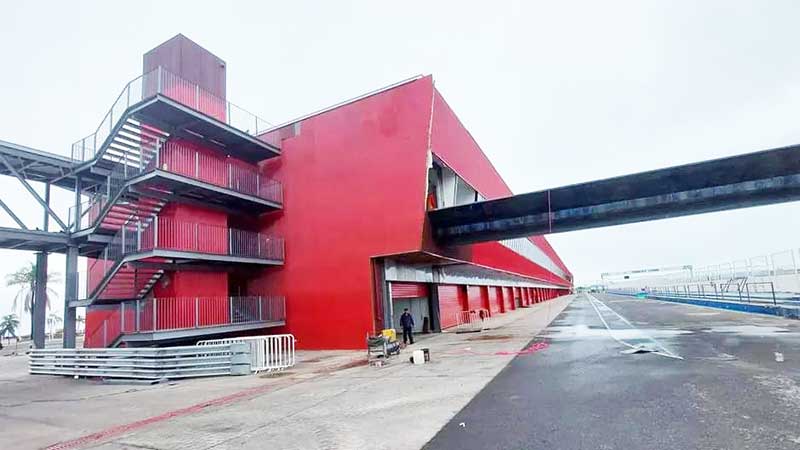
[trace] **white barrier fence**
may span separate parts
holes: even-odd
[[[250,373],[250,358],[248,346],[238,343],[229,343],[222,345],[209,346],[201,349],[196,346],[190,346],[155,348],[97,348],[75,349],[40,349],[32,350],[29,355],[29,373],[35,374],[151,380],[230,375],[242,375]]]
[[[474,310],[456,312],[456,332],[478,332],[488,328],[490,316],[488,309],[476,309]]]
[[[295,353],[295,339],[293,335],[289,334],[282,334],[280,335],[271,335],[233,338],[198,341],[197,346],[208,346],[224,344],[241,343],[245,343],[249,345],[251,371],[255,373],[266,371],[267,372],[279,371],[294,366],[296,362]]]

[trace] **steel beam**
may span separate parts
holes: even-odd
[[[0,206],[23,230],[28,230],[27,226],[23,223],[13,211],[7,206],[5,202],[4,203],[0,197]]]
[[[442,244],[452,245],[482,242],[608,226],[800,200],[800,146],[787,147],[635,174],[436,210],[428,213],[436,239]]]
[[[48,214],[52,216],[54,220],[58,223],[62,230],[66,232],[68,228],[55,212],[52,211],[48,205],[30,185],[25,178],[22,177],[19,173],[7,160],[4,155],[0,155],[0,160],[28,191],[45,210]]]

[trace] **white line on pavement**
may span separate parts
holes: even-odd
[[[671,358],[683,360],[683,358],[667,349],[666,347],[657,340],[638,329],[634,326],[625,318],[601,301],[589,293],[586,293],[587,298],[603,324],[608,331],[610,336],[619,343],[632,348],[636,348],[638,347],[622,340],[616,336],[602,315],[595,303],[596,302],[603,306],[606,309],[610,311],[631,328],[639,332],[642,336],[642,337],[651,341],[663,351],[651,352],[655,354]]]

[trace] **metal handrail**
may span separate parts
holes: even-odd
[[[88,161],[101,155],[98,151],[106,142],[119,122],[127,117],[127,111],[133,106],[158,95],[162,95],[248,134],[258,137],[272,130],[274,126],[265,120],[185,79],[173,74],[159,65],[157,68],[135,78],[127,83],[106,113],[95,131],[72,144],[71,151],[71,159],[78,161]],[[270,144],[278,146],[280,142],[274,142],[270,138]]]
[[[114,304],[106,312],[108,316],[86,335],[86,345],[100,347],[109,346],[122,335],[127,334],[147,333],[206,328],[222,326],[285,321],[286,317],[285,298],[281,296],[235,296],[201,297],[165,297],[126,301]]]
[[[171,141],[164,143],[157,141],[147,148],[142,147],[139,157],[132,163],[128,156],[111,158],[115,163],[110,175],[106,192],[80,204],[80,222],[76,223],[77,207],[72,205],[69,209],[70,227],[75,231],[86,229],[95,225],[97,221],[103,217],[103,213],[109,202],[119,194],[129,179],[157,170],[185,176],[237,192],[267,200],[279,205],[283,203],[282,183],[262,176],[256,168],[249,167],[235,158],[213,156],[179,142]],[[95,214],[88,214],[91,209]]]
[[[172,218],[156,216],[150,219],[125,222],[112,238],[101,254],[92,263],[89,268],[89,285],[95,284],[88,290],[93,293],[112,269],[120,264],[127,255],[155,250],[169,250],[280,261],[284,261],[284,243],[283,239],[261,233],[224,226],[176,220]],[[97,264],[103,264],[99,269]]]

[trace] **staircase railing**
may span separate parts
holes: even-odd
[[[156,216],[152,218],[126,222],[114,236],[101,254],[89,266],[90,298],[96,296],[114,270],[121,265],[124,257],[131,254],[157,250],[172,250],[176,251],[251,258],[278,261],[284,261],[284,243],[283,239],[256,232],[223,226],[177,220],[172,218]]]
[[[121,336],[125,334],[160,332],[234,325],[286,321],[285,297],[279,296],[218,296],[216,297],[186,297],[156,298],[128,301],[106,306],[98,310],[105,312],[106,318],[86,334],[84,347],[106,347],[111,345]]]
[[[265,140],[270,139],[269,143],[277,147],[281,144],[276,138],[260,136],[273,127],[270,123],[245,110],[174,74],[160,66],[132,80],[126,84],[94,132],[72,144],[71,151],[72,160],[87,161],[102,156],[116,130],[127,117],[130,108],[157,95],[162,95],[209,116],[236,129]]]
[[[109,177],[105,192],[96,196],[80,205],[81,214],[78,218],[75,205],[69,209],[70,224],[76,231],[86,229],[94,226],[103,219],[127,184],[128,180],[156,169],[185,176],[237,192],[261,198],[281,205],[283,200],[281,183],[262,176],[255,167],[251,167],[233,158],[213,155],[191,147],[180,142],[157,139],[149,145],[143,145],[139,153],[129,152],[122,156],[113,157],[114,164]],[[141,217],[133,215],[128,219],[137,219]]]

